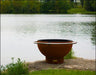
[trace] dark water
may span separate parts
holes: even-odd
[[[28,62],[32,62],[45,59],[44,57],[39,51],[37,47],[38,46],[34,44],[34,40],[35,41],[39,39],[58,39],[68,39],[73,40],[78,42],[77,44],[73,46],[73,50],[75,54],[75,56],[87,59],[95,59],[95,50],[96,42],[95,44],[96,33],[95,29],[96,25],[95,19],[95,15],[83,15],[79,14],[65,15],[30,15],[12,15],[6,14],[8,15],[1,15],[1,64],[7,64],[11,62],[11,57],[18,58],[20,58]]]

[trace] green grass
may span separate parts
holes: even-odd
[[[60,69],[49,69],[49,70],[35,71],[29,73],[29,75],[95,75],[95,71],[86,71],[74,70]]]
[[[68,9],[68,14],[96,14],[96,10],[95,12],[88,11],[83,8],[73,8],[69,10]]]

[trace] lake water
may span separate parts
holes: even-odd
[[[35,14],[37,15],[30,15],[32,14],[25,15],[21,14],[17,15],[10,14],[12,15],[6,14],[7,15],[2,14],[1,17],[1,64],[5,65],[11,62],[11,58],[14,57],[15,59],[20,58],[28,62],[32,62],[40,60],[44,60],[45,58],[39,51],[36,44],[34,44],[34,40],[35,41],[39,39],[69,39],[78,42],[77,44],[73,45],[74,56],[87,59],[95,59],[95,47],[96,45],[95,40],[96,34],[95,30],[96,24],[95,19],[95,15],[89,15],[73,14],[63,15],[65,14],[59,15],[60,14],[55,15],[51,14],[53,15],[40,14],[42,15]]]

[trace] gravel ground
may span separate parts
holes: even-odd
[[[29,69],[30,71],[39,70],[52,69],[74,69],[83,70],[87,70],[96,71],[96,60],[90,60],[79,58],[75,59],[65,59],[63,64],[49,64],[44,61],[28,62]]]

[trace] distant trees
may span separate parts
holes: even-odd
[[[57,13],[55,14],[63,13],[67,13],[67,11],[71,8],[75,7],[75,5],[74,0],[42,0],[41,2],[38,0],[1,0],[0,5],[1,12],[0,10],[0,12],[3,13],[16,13],[14,14],[23,13],[29,14],[34,13]],[[96,11],[96,5],[95,7],[96,1],[96,0],[80,0],[81,2],[82,8],[83,6],[86,10],[91,11]]]
[[[29,1],[25,2],[24,6],[25,5],[24,9],[25,9],[24,13],[40,13],[40,3],[36,1]]]
[[[60,1],[56,0],[51,0],[53,1],[50,0],[46,2],[45,0],[45,2],[41,2],[34,0],[8,0],[6,1],[1,1],[1,13],[16,13],[14,14],[19,13],[30,13],[28,14],[33,13],[67,13],[67,11],[70,7],[70,4],[65,0],[58,0]]]
[[[96,11],[96,0],[80,0],[82,7],[83,7],[88,11]]]
[[[0,6],[1,6],[0,10],[1,8],[1,13],[11,13],[13,9],[12,8],[12,4],[8,1],[1,1]]]
[[[62,1],[58,0],[60,1],[56,1],[56,12],[59,13],[67,13],[67,10],[70,9],[69,1],[68,3],[67,0],[60,0]]]
[[[9,1],[12,3],[9,3],[13,6],[11,8],[14,10],[11,12],[16,13],[22,13],[23,9],[23,6],[24,2],[22,1],[12,1],[14,2]]]
[[[74,0],[69,0],[72,2],[74,2]]]
[[[17,13],[15,14],[20,13],[40,13],[40,2],[31,0],[30,1],[26,0],[19,0],[21,1],[17,0],[9,0],[5,1],[1,1],[0,5],[1,3],[1,13]]]
[[[65,0],[60,0],[58,1],[49,1],[41,4],[41,13],[67,13],[67,11],[70,7],[69,3]]]
[[[96,0],[85,0],[84,3],[84,8],[89,11],[96,11]]]
[[[80,0],[82,7],[84,6],[84,0]]]

